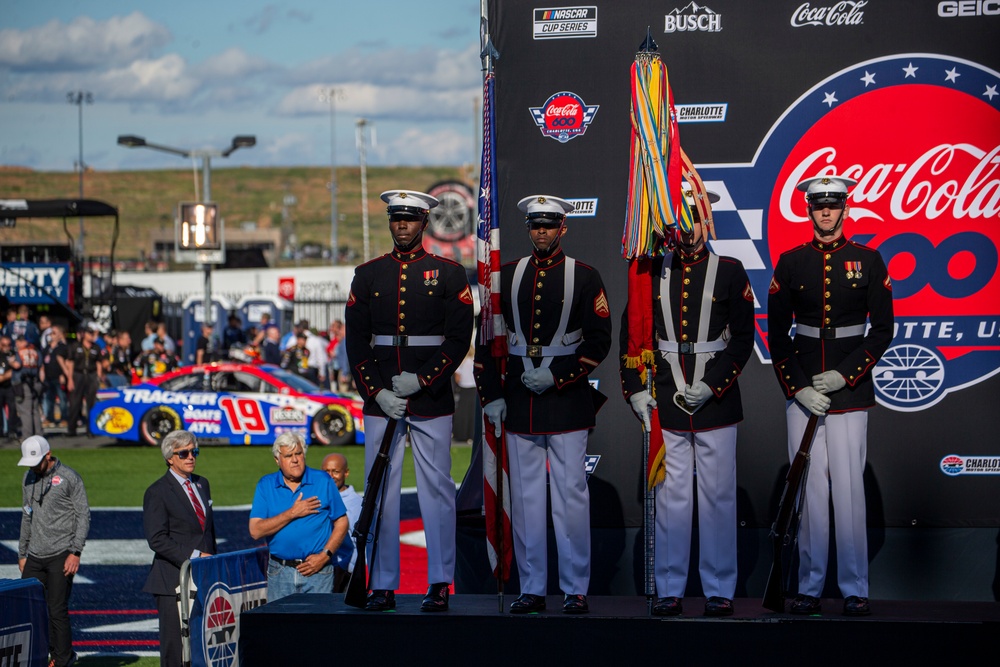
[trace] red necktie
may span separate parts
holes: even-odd
[[[186,480],[185,483],[186,488],[191,500],[199,522],[201,529],[204,530],[206,517],[203,507],[191,486],[190,480]]]

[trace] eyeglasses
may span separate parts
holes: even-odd
[[[197,458],[200,452],[199,448],[195,447],[195,448],[188,450],[175,451],[174,453],[179,459],[183,460],[187,459],[189,455]]]

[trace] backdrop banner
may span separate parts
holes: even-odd
[[[190,560],[190,579],[195,595],[189,614],[190,651],[192,667],[234,667],[240,664],[238,652],[239,640],[239,620],[242,612],[267,603],[267,576],[268,550],[263,547]]]
[[[738,432],[739,519],[743,528],[769,527],[788,464],[783,399],[770,365],[766,316],[768,286],[778,255],[813,236],[797,181],[822,171],[856,178],[846,235],[881,252],[891,275],[896,317],[895,341],[874,370],[878,406],[870,411],[866,484],[870,527],[1000,526],[1000,409],[1000,268],[1000,51],[996,48],[1000,11],[996,3],[923,0],[781,0],[765,3],[725,0],[594,1],[555,7],[525,0],[490,1],[489,29],[499,54],[495,67],[497,187],[504,263],[529,253],[530,245],[516,201],[533,193],[560,196],[576,202],[563,243],[567,253],[601,271],[616,324],[625,307],[627,265],[620,252],[629,175],[630,67],[649,30],[669,73],[683,146],[710,190],[722,196],[714,215],[718,237],[711,249],[743,261],[756,297],[756,351],[740,380],[746,417]],[[602,457],[590,481],[594,528],[639,527],[642,523],[642,440],[640,426],[620,394],[616,350],[591,377],[610,398],[590,439],[590,453]]]
[[[48,665],[49,634],[48,629],[48,612],[45,597],[44,588],[39,580],[33,578],[20,580],[0,580],[0,665],[13,665],[31,667]]]

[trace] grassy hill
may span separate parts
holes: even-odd
[[[229,229],[251,220],[260,228],[280,228],[282,223],[282,203],[286,195],[293,195],[298,203],[289,210],[299,243],[314,242],[328,246],[330,233],[330,168],[308,167],[224,168],[212,169],[212,198],[218,205]],[[140,248],[148,250],[151,246],[149,236],[151,230],[172,228],[176,203],[194,200],[195,177],[191,169],[108,172],[88,171],[85,175],[85,197],[104,201],[118,208],[120,216],[120,235],[116,258],[138,257]],[[425,191],[438,180],[466,178],[460,167],[369,167],[367,183],[372,247],[388,249],[390,242],[379,192],[396,188]],[[41,199],[78,197],[78,174],[71,172],[37,172],[26,168],[0,167],[0,198]],[[360,251],[362,244],[362,215],[360,171],[358,167],[337,168],[339,227],[339,244]],[[0,241],[26,241],[55,242],[66,238],[60,219],[24,221],[13,230],[0,230]],[[88,254],[106,254],[110,250],[111,222],[93,217],[86,221]],[[77,220],[69,220],[69,232],[75,236],[79,228]]]

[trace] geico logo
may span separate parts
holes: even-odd
[[[938,16],[943,17],[990,16],[1000,15],[1000,0],[961,0],[957,1],[951,0],[938,3]]]

